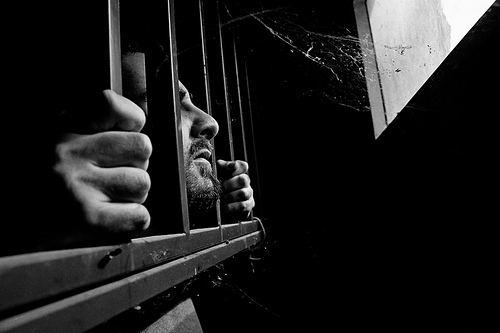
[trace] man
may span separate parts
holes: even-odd
[[[48,5],[38,6],[34,3],[18,11],[29,24],[30,36],[26,38],[19,34],[11,34],[8,43],[15,52],[9,53],[5,79],[11,83],[2,90],[3,101],[2,112],[3,135],[2,172],[4,176],[2,209],[5,213],[2,222],[3,233],[17,241],[0,243],[0,255],[23,253],[49,249],[92,245],[126,241],[138,231],[148,228],[149,224],[160,224],[153,199],[166,194],[155,192],[167,186],[155,182],[164,161],[169,158],[169,150],[162,150],[154,135],[141,133],[146,121],[145,113],[138,101],[125,98],[106,89],[108,77],[107,60],[107,23],[99,13],[106,13],[106,4],[68,4],[57,1]],[[247,167],[243,162],[219,162],[222,176],[225,170],[231,170],[221,184],[221,210],[228,213],[240,211],[246,214],[254,205],[247,176],[243,176]],[[151,18],[159,10],[149,10],[141,16],[134,7],[127,11],[125,5],[139,2],[122,1],[122,47],[136,51],[137,40],[142,41],[137,49],[157,47],[157,29],[142,29],[142,26],[157,21]],[[213,126],[210,135],[195,132],[194,128],[205,122],[217,123],[187,100],[183,107],[183,128],[186,157],[192,142],[203,137],[215,137],[218,128]],[[191,207],[197,206],[196,191],[204,188],[196,174],[202,164],[195,160],[187,169]],[[150,167],[149,161],[154,143],[157,147],[152,164],[157,168]],[[176,207],[167,205],[171,197],[165,196],[165,212]],[[155,122],[155,127],[169,127],[170,123]],[[70,15],[55,15],[61,7]],[[33,49],[47,51],[39,52],[34,62]],[[158,52],[160,62],[163,48],[159,45]],[[67,38],[66,31],[71,31],[71,38]],[[162,172],[169,178],[171,171]],[[177,175],[171,174],[172,184]],[[133,23],[128,29],[125,21]],[[164,94],[172,94],[167,87]],[[137,37],[135,31],[141,32]]]
[[[191,211],[197,210],[202,212],[213,207],[221,192],[221,210],[223,214],[243,214],[246,218],[254,206],[253,191],[250,185],[250,179],[246,173],[248,169],[248,164],[242,160],[232,161],[217,160],[217,164],[220,173],[228,177],[220,185],[211,168],[210,159],[212,148],[209,140],[216,136],[218,131],[218,125],[215,119],[195,106],[192,102],[188,91],[183,84],[179,81],[182,121],[182,128],[184,147],[187,192]]]
[[[94,105],[95,112],[87,112],[88,116],[78,118],[76,130],[72,126],[68,125],[68,132],[62,136],[56,147],[56,162],[53,170],[63,182],[68,193],[82,218],[74,233],[65,237],[65,243],[85,243],[91,238],[98,242],[122,236],[128,237],[135,232],[147,229],[152,218],[144,205],[151,185],[151,181],[147,172],[152,151],[152,143],[147,135],[140,133],[145,124],[146,118],[143,110],[130,100],[111,91],[107,90],[102,92],[100,100]],[[219,172],[226,177],[221,181],[216,178],[209,162],[212,151],[210,140],[217,135],[218,125],[215,119],[195,106],[192,102],[188,90],[179,82],[181,106],[183,140],[187,190],[190,209],[197,216],[208,213],[220,197],[222,213],[247,217],[255,204],[248,174],[248,164],[243,161],[217,161]],[[76,121],[68,121],[72,125]]]

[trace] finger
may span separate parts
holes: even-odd
[[[141,204],[145,202],[151,185],[149,174],[142,169],[129,167],[119,167],[117,168],[95,168],[93,182],[94,187],[106,194],[112,202],[133,202]]]
[[[222,180],[227,179],[232,177],[232,175],[236,168],[236,162],[234,161],[229,161],[221,160],[221,159],[217,161],[217,169],[218,177]]]
[[[93,222],[93,224],[108,231],[116,233],[140,231],[147,229],[150,223],[150,216],[148,210],[143,205],[135,203],[96,202],[93,206],[92,217],[90,217]]]
[[[228,215],[244,213],[250,213],[253,208],[254,208],[255,204],[254,198],[253,197],[250,199],[245,201],[241,201],[227,204],[222,204],[221,207],[221,212]]]
[[[127,232],[144,230],[149,226],[150,220],[149,212],[144,206],[139,203],[133,202],[116,202],[103,190],[102,186],[96,186],[100,183],[96,179],[95,169],[99,169],[94,166],[89,168],[88,172],[84,175],[77,176],[69,186],[75,199],[81,208],[83,220],[88,225],[99,228],[105,231],[115,233]],[[137,169],[137,171],[145,172],[141,170]]]
[[[249,167],[247,162],[239,160],[233,161],[218,160],[217,163],[219,170],[220,177],[223,179],[227,179],[237,175],[245,173],[248,171]]]
[[[82,157],[93,161],[97,166],[104,167],[131,166],[146,170],[149,163],[149,158],[152,152],[152,145],[149,137],[141,133],[127,132],[116,132],[106,132],[80,137],[79,147],[80,151],[73,152],[78,154]]]
[[[224,193],[227,193],[250,186],[250,179],[248,175],[246,174],[240,174],[222,182],[222,188]]]
[[[227,204],[235,202],[243,201],[247,201],[253,197],[253,189],[250,187],[245,187],[225,194],[221,197],[221,201],[223,204]]]

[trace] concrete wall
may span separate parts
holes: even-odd
[[[355,8],[358,25],[358,32],[364,48],[367,79],[376,136],[380,135],[387,125],[391,122],[464,36],[494,2],[493,0],[354,0]]]

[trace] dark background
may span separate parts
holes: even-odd
[[[295,50],[256,20],[240,21],[235,29],[240,45],[246,46],[251,88],[255,98],[258,161],[262,210],[269,230],[268,244],[253,254],[261,260],[248,259],[257,271],[241,273],[241,267],[229,275],[261,305],[254,304],[237,292],[229,292],[220,305],[228,315],[223,322],[235,324],[228,331],[349,331],[373,330],[401,332],[486,332],[499,325],[494,322],[496,291],[495,257],[498,250],[495,233],[497,176],[496,172],[498,92],[498,55],[500,40],[498,7],[494,7],[453,52],[381,136],[374,140],[369,111],[363,110],[367,93],[353,81],[356,77],[353,71],[340,72],[342,84],[332,80],[332,73]],[[346,27],[355,35],[355,21],[349,1],[321,5],[308,1],[275,1],[247,4],[245,10],[257,12],[277,8],[304,28],[331,34],[346,33],[340,27]],[[284,33],[293,40],[297,32]],[[199,311],[202,321],[207,318]]]

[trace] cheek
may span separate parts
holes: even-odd
[[[182,107],[181,108],[181,129],[183,137],[183,138],[190,137],[193,126],[193,120],[190,113],[187,111]]]
[[[183,147],[185,157],[186,155],[187,157],[189,150],[190,145],[191,147],[192,142],[191,138],[189,134],[189,127],[187,127],[184,121],[181,128]]]
[[[185,168],[189,165],[189,160],[190,156],[189,151],[193,143],[193,139],[191,136],[192,121],[186,113],[182,109],[181,112],[181,131],[183,147]]]

